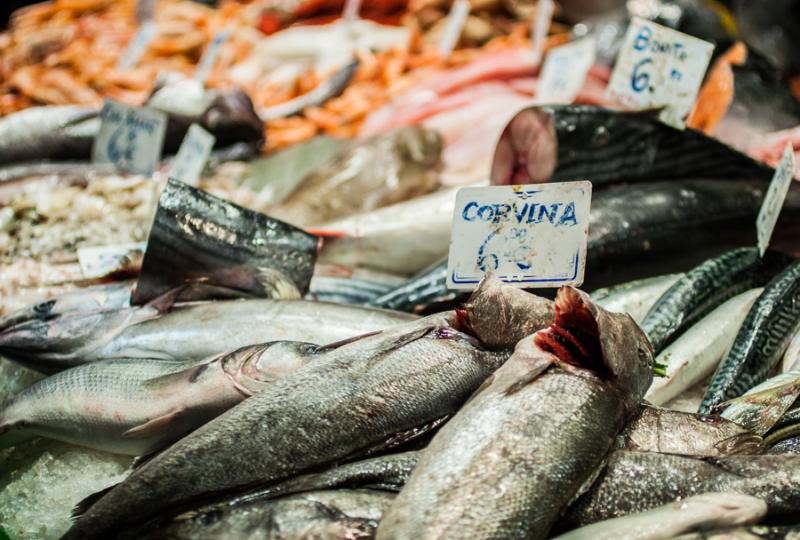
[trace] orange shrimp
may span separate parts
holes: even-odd
[[[732,47],[717,59],[699,93],[694,107],[687,121],[687,127],[702,131],[707,134],[711,134],[719,123],[724,117],[734,98],[734,75],[731,65],[741,65],[745,62],[747,55],[747,49],[744,43],[736,42]]]

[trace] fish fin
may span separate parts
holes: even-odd
[[[346,461],[351,459],[362,458],[395,448],[414,440],[438,428],[451,418],[450,413],[431,421],[397,433],[373,445],[363,448],[347,457]]]
[[[486,378],[483,382],[470,396],[466,401],[462,407],[462,408],[469,404],[473,399],[492,384],[495,378],[495,374],[491,374],[490,376]]]
[[[186,411],[183,409],[177,409],[165,414],[154,418],[138,426],[132,428],[123,433],[121,437],[128,438],[138,438],[151,436],[159,434],[165,430],[175,419]]]
[[[187,368],[148,379],[143,382],[142,386],[149,389],[157,389],[171,386],[174,384],[192,383],[196,382],[201,375],[217,357],[210,359]]]
[[[163,293],[145,304],[147,307],[151,307],[158,311],[160,315],[167,313],[172,307],[180,295],[191,284],[187,283],[173,288]]]
[[[383,330],[376,330],[348,338],[347,338],[320,346],[314,348],[312,353],[316,354],[329,351],[365,338],[380,334]]]
[[[326,238],[335,239],[346,237],[348,236],[348,232],[332,230],[327,230],[312,228],[307,228],[304,232],[320,237],[324,239]]]
[[[759,454],[764,450],[765,446],[761,436],[748,432],[735,435],[718,442],[713,445],[723,456],[741,454]]]
[[[89,511],[92,506],[114,488],[119,484],[113,484],[113,485],[91,494],[80,501],[74,506],[71,516],[73,520],[77,520]]]
[[[517,380],[505,389],[504,394],[507,395],[511,395],[517,392],[535,380],[549,367],[554,364],[552,361],[542,358],[536,361],[528,372],[523,375]]]
[[[130,466],[131,470],[135,470],[141,467],[147,463],[160,454],[162,450],[155,450],[155,451],[135,457]]]

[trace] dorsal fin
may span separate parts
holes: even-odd
[[[72,519],[75,520],[81,517],[99,500],[119,484],[114,484],[106,488],[91,494],[77,503],[73,509],[72,514]]]

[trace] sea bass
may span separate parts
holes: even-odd
[[[416,318],[411,315],[383,310],[299,300],[230,300],[179,306],[161,317],[156,309],[145,306],[116,310],[69,314],[46,321],[35,320],[11,328],[0,334],[0,353],[9,358],[42,371],[56,371],[91,361],[127,358],[145,358],[186,361],[199,360],[248,345],[273,341],[301,341],[323,344],[382,329]]]
[[[125,359],[91,363],[63,371],[39,382],[17,395],[0,413],[0,447],[6,447],[36,436],[41,436],[114,453],[142,455],[156,451],[177,440],[281,377],[293,372],[312,360],[318,347],[312,344],[297,342],[274,342],[266,344],[251,346],[189,366],[184,362],[144,359]]]
[[[445,312],[335,347],[306,367],[273,383],[269,391],[256,394],[169,447],[131,474],[125,481],[81,505],[85,512],[63,538],[85,540],[106,538],[177,506],[187,504],[210,493],[283,480],[316,467],[364,454],[367,450],[412,429],[423,426],[454,413],[476,388],[507,358],[507,353],[490,352],[477,347],[475,338],[457,331],[454,314]]]
[[[546,538],[551,526],[601,463],[628,417],[634,413],[651,379],[653,354],[646,337],[627,314],[611,314],[593,304],[587,295],[570,287],[562,287],[557,295],[555,324],[519,342],[512,357],[485,383],[480,391],[440,430],[423,453],[415,471],[378,528],[377,539],[436,538]]]

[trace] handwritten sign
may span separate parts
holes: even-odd
[[[470,8],[469,0],[455,0],[448,15],[447,22],[438,45],[438,51],[441,56],[448,56],[454,49],[458,42],[468,15]]]
[[[506,283],[526,288],[555,287],[568,284],[575,285],[582,284],[585,266],[592,184],[587,181],[562,183],[464,188],[457,192],[449,254],[447,286],[454,289],[473,289],[489,270]]]
[[[193,78],[200,83],[205,83],[213,68],[216,63],[223,45],[229,36],[230,32],[226,30],[217,33],[204,51],[202,56],[198,64]]]
[[[100,115],[101,125],[93,147],[93,162],[98,163],[112,163],[119,171],[143,174],[150,174],[157,168],[160,158],[168,119],[164,113],[150,109],[130,107],[106,98]]]
[[[196,187],[201,172],[215,143],[215,137],[197,124],[192,124],[186,134],[171,166],[168,176],[182,181]]]
[[[157,34],[157,26],[154,21],[150,20],[145,22],[141,25],[123,53],[118,60],[116,68],[120,70],[126,70],[131,69],[136,66],[146,51],[150,43]]]
[[[552,18],[555,6],[553,0],[539,0],[537,7],[536,14],[532,29],[532,35],[533,61],[534,67],[538,67],[541,62],[544,48],[545,42]]]
[[[572,103],[582,88],[589,70],[595,61],[596,51],[596,46],[594,38],[590,36],[552,49],[548,52],[542,70],[536,96],[538,103]]]
[[[643,19],[633,17],[607,89],[609,99],[635,110],[661,108],[660,119],[671,126],[681,129],[685,126],[685,118],[693,106],[713,50],[713,44]]]
[[[102,277],[128,266],[132,261],[143,256],[147,244],[143,242],[113,245],[79,247],[77,251],[79,263],[83,277],[87,279]]]
[[[777,167],[761,206],[756,223],[758,247],[762,257],[765,253],[785,199],[792,181],[795,168],[795,160],[792,145],[787,142],[781,161]]]

